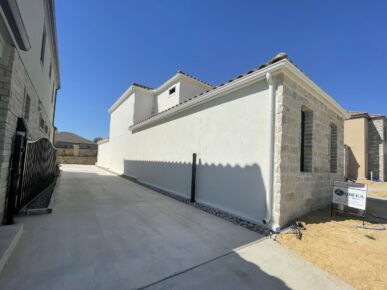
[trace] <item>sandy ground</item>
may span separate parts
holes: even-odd
[[[313,212],[301,218],[301,222],[305,225],[306,230],[302,231],[303,235],[302,240],[297,239],[296,236],[289,231],[279,235],[276,238],[279,243],[303,256],[312,263],[329,272],[337,276],[349,284],[358,289],[387,289],[387,230],[373,230],[352,228],[351,226],[362,225],[362,221],[356,217],[347,215],[343,216],[335,215],[331,217],[329,208]],[[368,212],[387,218],[387,200],[375,199],[367,199],[367,208]],[[371,227],[380,227],[381,225],[369,220],[365,223]],[[387,219],[383,219],[382,223],[387,229]]]
[[[374,182],[366,180],[367,181],[357,181],[360,183],[368,184],[368,195],[370,196],[374,196],[378,197],[387,198],[387,182]]]

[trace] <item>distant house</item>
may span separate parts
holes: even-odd
[[[384,115],[376,114],[369,114],[365,112],[350,112],[350,118],[345,121],[344,142],[349,148],[348,157],[347,174],[350,179],[371,179],[383,181],[387,181],[387,120]]]
[[[60,87],[60,80],[57,39],[54,0],[1,0],[0,5],[0,217],[3,211],[10,169],[10,163],[13,150],[13,141],[18,127],[23,128],[23,133],[28,139],[35,140],[42,137],[46,137],[52,142],[54,135],[54,121],[57,91]]]
[[[55,135],[55,139],[54,143],[57,150],[57,163],[78,164],[96,164],[97,153],[98,147],[96,143],[92,141],[70,132],[56,132]]]
[[[197,152],[196,184],[196,201],[256,223],[262,223],[271,228],[277,228],[284,225],[290,220],[314,209],[330,204],[333,180],[344,180],[344,146],[343,141],[344,121],[348,113],[331,97],[319,87],[288,59],[286,54],[280,54],[257,68],[215,87],[180,71],[156,89],[133,83],[110,108],[110,129],[109,138],[98,142],[98,165],[177,195],[190,199],[193,154]]]

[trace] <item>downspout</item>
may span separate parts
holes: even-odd
[[[271,221],[272,217],[273,199],[273,185],[274,177],[273,179],[274,171],[274,149],[275,127],[275,85],[272,76],[269,71],[266,75],[266,79],[268,83],[269,87],[269,135],[270,133],[269,142],[268,155],[270,159],[269,162],[268,185],[266,192],[266,214],[263,220],[263,224],[267,224]]]

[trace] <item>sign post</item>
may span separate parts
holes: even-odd
[[[368,185],[364,184],[355,183],[347,182],[336,181],[334,182],[331,209],[331,217],[333,213],[333,210],[338,211],[345,212],[363,217],[363,224],[366,213],[366,205]],[[357,213],[350,211],[346,210],[346,208],[351,208],[356,209],[361,211],[361,213]],[[341,205],[342,209],[334,206]]]

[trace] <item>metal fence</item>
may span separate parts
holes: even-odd
[[[3,222],[5,224],[12,224],[14,214],[27,205],[53,184],[57,173],[56,160],[56,150],[48,138],[43,138],[33,141],[27,140],[27,134],[28,130],[23,119],[18,118],[17,128],[13,143],[12,157],[10,161],[10,169]]]
[[[37,196],[54,181],[56,172],[56,149],[47,138],[42,138],[35,141],[27,141],[23,173],[21,190],[16,202],[16,209],[18,210],[25,206]]]

